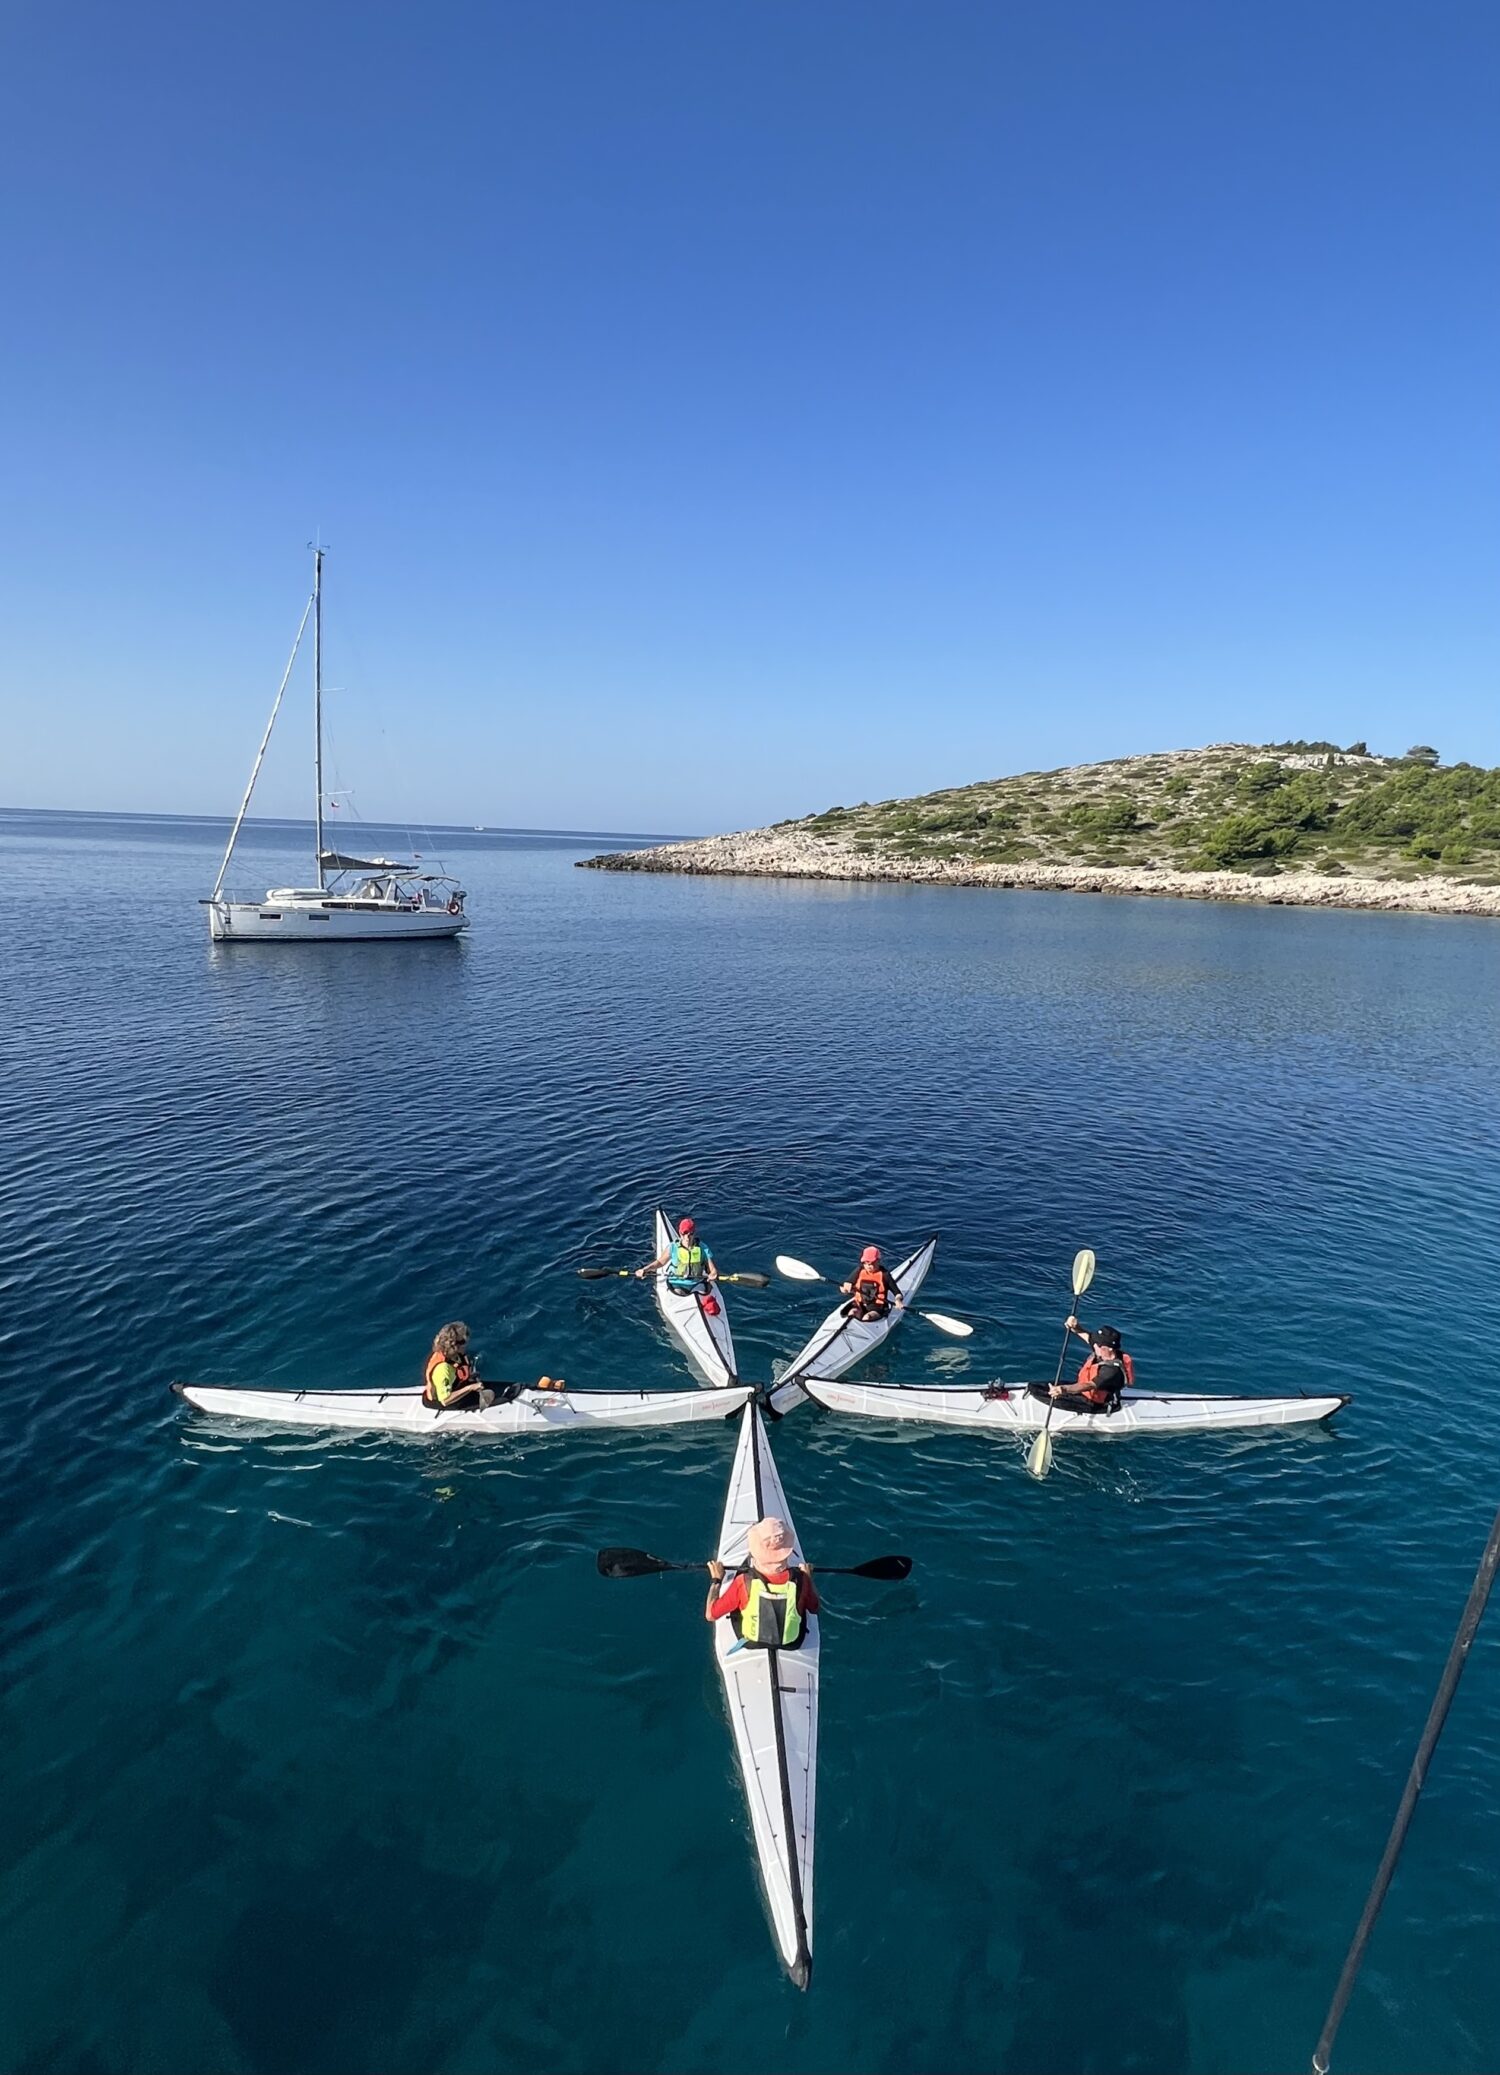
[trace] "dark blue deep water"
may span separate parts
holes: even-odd
[[[3,816],[0,1508],[5,1526],[0,2068],[105,2075],[471,2075],[524,2070],[1264,2075],[1305,2066],[1500,1491],[1496,1302],[1500,1297],[1500,929],[1495,923],[1029,894],[614,877],[572,869],[598,842],[470,835],[448,841],[478,921],[459,946],[210,948],[201,908],[224,833],[217,825]],[[765,1268],[779,1249],[839,1268],[868,1237],[897,1250],[940,1227],[930,1303],[995,1319],[961,1347],[909,1321],[875,1372],[915,1381],[1051,1374],[1074,1250],[1100,1257],[1088,1313],[1124,1326],[1144,1379],[1165,1387],[1355,1391],[1334,1430],[1060,1447],[1048,1482],[1028,1479],[1018,1449],[982,1437],[854,1426],[804,1407],[774,1433],[787,1495],[813,1556],[838,1564],[897,1547],[918,1560],[906,1587],[827,1581],[814,1983],[801,1997],[775,1963],[694,1581],[601,1582],[591,1553],[611,1541],[694,1557],[711,1547],[732,1449],[729,1429],[492,1443],[230,1433],[181,1410],[170,1379],[364,1385],[415,1381],[434,1325],[463,1315],[495,1374],[687,1385],[642,1287],[579,1282],[578,1264],[644,1260],[654,1201],[699,1214],[723,1264]],[[1500,1617],[1480,1637],[1340,2045],[1339,2066],[1373,2075],[1500,2068]],[[823,1293],[785,1286],[732,1298],[744,1369],[765,1376],[823,1311]],[[304,831],[255,829],[236,876],[253,888],[306,877]]]

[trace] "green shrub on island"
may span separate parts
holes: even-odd
[[[1204,835],[1199,852],[1192,862],[1195,869],[1230,869],[1260,859],[1289,854],[1297,848],[1298,834],[1295,828],[1275,825],[1255,814],[1241,813],[1227,816],[1212,826]]]
[[[1140,817],[1134,803],[1129,798],[1119,797],[1094,805],[1080,804],[1068,810],[1065,820],[1083,834],[1111,836],[1132,833],[1140,826]]]

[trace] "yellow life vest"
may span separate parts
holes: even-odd
[[[736,1625],[740,1640],[750,1647],[769,1648],[796,1648],[803,1639],[805,1624],[797,1603],[800,1572],[793,1567],[784,1583],[772,1583],[753,1572],[748,1583],[746,1607],[739,1613]]]
[[[679,1238],[673,1241],[666,1271],[668,1282],[686,1282],[695,1283],[704,1280],[704,1248],[695,1241],[690,1243]]]

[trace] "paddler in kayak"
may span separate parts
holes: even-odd
[[[1087,1414],[1112,1413],[1119,1407],[1122,1389],[1134,1386],[1133,1358],[1122,1348],[1120,1332],[1112,1327],[1103,1327],[1091,1332],[1081,1327],[1076,1316],[1069,1316],[1065,1327],[1089,1346],[1090,1352],[1072,1385],[1030,1386],[1031,1395],[1055,1402],[1060,1409]]]
[[[904,1308],[904,1298],[893,1276],[883,1265],[879,1248],[873,1245],[863,1248],[859,1264],[850,1281],[840,1284],[841,1291],[850,1300],[843,1308],[844,1315],[860,1321],[872,1321],[886,1318],[894,1305],[898,1311]]]
[[[503,1384],[495,1388],[484,1386],[468,1350],[469,1328],[463,1322],[452,1322],[439,1329],[426,1365],[423,1388],[423,1403],[434,1410],[476,1412],[498,1403],[512,1402],[525,1387],[518,1383]],[[565,1390],[565,1380],[543,1376],[535,1387],[542,1390]]]
[[[709,1287],[719,1279],[710,1249],[698,1238],[694,1218],[684,1217],[677,1224],[677,1236],[650,1262],[636,1271],[637,1279],[642,1279],[662,1269],[666,1270],[666,1283],[670,1289],[684,1293],[700,1293],[708,1316],[716,1316],[719,1308],[717,1299]]]
[[[725,1564],[714,1558],[706,1564],[712,1582],[705,1607],[705,1618],[710,1622],[729,1616],[741,1643],[747,1647],[797,1649],[805,1639],[807,1618],[820,1612],[820,1601],[811,1577],[812,1566],[791,1564],[794,1541],[786,1522],[772,1515],[752,1526],[746,1534],[751,1566],[738,1572],[725,1590],[718,1591],[726,1576]]]

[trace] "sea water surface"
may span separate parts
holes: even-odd
[[[116,2075],[487,2075],[487,2070],[1251,2074],[1305,2067],[1500,1492],[1495,1350],[1500,1183],[1500,927],[1486,922],[1039,894],[611,876],[574,870],[598,839],[444,836],[476,921],[458,945],[211,948],[198,898],[213,883],[222,825],[7,814],[0,821],[4,1091],[0,1205],[0,1491],[5,1539],[0,2068]],[[860,1245],[943,1235],[926,1301],[980,1322],[964,1345],[910,1319],[866,1373],[919,1383],[1051,1376],[1077,1247],[1099,1255],[1085,1318],[1119,1324],[1145,1381],[1167,1388],[1355,1392],[1330,1430],[1060,1445],[1044,1484],[1007,1442],[795,1412],[772,1435],[790,1506],[815,1561],[910,1551],[906,1586],[826,1580],[813,1985],[801,1996],[776,1964],[694,1578],[602,1582],[592,1554],[611,1542],[697,1559],[713,1546],[733,1431],[429,1442],[231,1429],[185,1411],[170,1380],[335,1387],[415,1382],[435,1325],[461,1315],[495,1375],[692,1387],[642,1285],[580,1282],[577,1266],[644,1261],[656,1202],[696,1214],[723,1267],[767,1270],[779,1250],[843,1273]],[[1500,1617],[1479,1639],[1340,2043],[1339,2066],[1375,2075],[1500,2067]],[[730,1295],[745,1374],[768,1378],[826,1308],[827,1292],[782,1283]],[[251,890],[306,877],[307,832],[252,826],[236,871]]]

